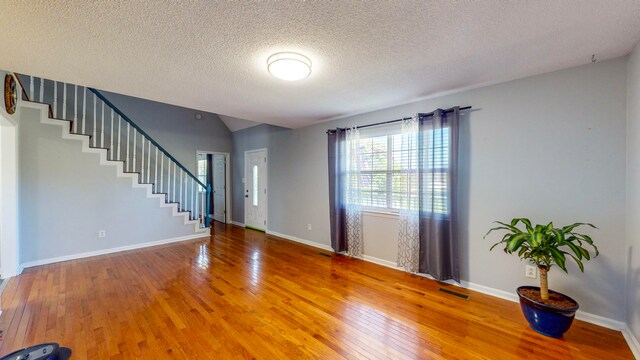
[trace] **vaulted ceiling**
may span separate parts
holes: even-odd
[[[0,1],[0,68],[93,87],[143,98],[221,114],[230,122],[237,118],[295,128],[334,118],[383,108],[454,90],[495,83],[588,63],[594,53],[599,61],[626,55],[640,39],[640,0],[479,1],[278,1],[274,2],[180,1],[17,1]],[[307,55],[313,62],[313,73],[303,81],[287,82],[272,77],[266,70],[267,56],[280,51],[296,51]]]

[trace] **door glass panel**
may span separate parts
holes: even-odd
[[[254,165],[252,170],[253,174],[252,175],[253,179],[252,186],[253,184],[252,195],[252,205],[254,206],[258,206],[258,166]]]

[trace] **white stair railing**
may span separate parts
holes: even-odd
[[[136,124],[97,90],[91,88],[29,76],[16,74],[23,84],[29,84],[23,95],[28,100],[35,100],[50,105],[53,118],[70,121],[70,133],[88,136],[90,147],[106,148],[108,160],[123,161],[123,172],[138,173],[138,183],[152,184],[154,193],[164,194],[165,202],[177,203],[178,211],[189,212],[190,220],[199,220],[202,227],[209,227],[209,217],[211,185],[203,183]],[[86,100],[93,93],[93,101]],[[58,91],[63,91],[59,100]],[[68,89],[72,85],[73,90]]]

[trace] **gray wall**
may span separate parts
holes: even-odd
[[[287,145],[290,141],[291,130],[284,128],[265,124],[237,131],[232,133],[233,144],[232,167],[233,200],[232,205],[232,221],[244,223],[244,151],[266,148],[269,160],[268,173],[269,195],[269,204],[267,224],[268,228],[281,227],[289,214],[287,209],[283,208],[281,199],[287,198],[289,190],[276,184],[289,172],[288,160],[290,156]]]
[[[625,200],[626,58],[620,58],[436,98],[295,130],[276,131],[273,135],[261,128],[234,133],[234,142],[245,144],[234,147],[234,156],[238,158],[238,151],[249,146],[261,147],[266,143],[269,148],[269,230],[329,245],[329,233],[326,129],[389,120],[419,112],[459,105],[472,105],[475,109],[463,117],[461,129],[460,178],[461,273],[464,280],[512,293],[517,286],[532,282],[524,277],[524,265],[514,256],[508,256],[500,251],[489,252],[491,241],[481,239],[494,220],[504,220],[523,215],[541,223],[552,220],[558,225],[580,221],[592,222],[601,229],[590,232],[598,242],[602,255],[587,265],[584,275],[576,266],[569,266],[569,276],[556,269],[550,275],[551,287],[576,297],[584,311],[621,321],[625,319],[625,298],[616,294],[625,294]],[[243,210],[242,187],[235,187],[234,220],[241,222]],[[238,161],[234,161],[234,183],[243,171]],[[395,255],[377,254],[385,260],[395,262]],[[307,224],[313,224],[313,231],[307,231]]]
[[[158,199],[146,198],[146,190],[138,188],[133,189],[129,178],[118,178],[115,167],[100,165],[98,154],[81,153],[81,142],[61,139],[61,127],[40,123],[40,109],[22,108],[19,121],[19,171],[20,185],[19,192],[20,214],[20,263],[173,238],[194,234],[194,225],[183,225],[183,216],[173,217],[171,208],[160,208]],[[107,231],[107,238],[98,238],[98,232],[101,228]]]
[[[640,174],[640,45],[638,45],[630,56],[628,62],[628,73],[627,114],[628,118],[627,137],[627,231],[627,260],[628,264],[627,277],[627,323],[636,338],[640,340],[640,220]]]
[[[102,92],[111,102],[128,116],[173,156],[195,175],[196,167],[196,150],[230,153],[232,149],[231,140],[231,132],[216,114],[171,105],[133,97],[107,92]],[[195,113],[200,113],[203,117],[199,120],[195,118]]]

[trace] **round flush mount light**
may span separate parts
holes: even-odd
[[[298,53],[290,52],[280,52],[270,56],[267,61],[268,71],[274,76],[280,79],[288,81],[294,81],[303,79],[309,76],[311,72],[311,68],[312,64],[309,58]]]

